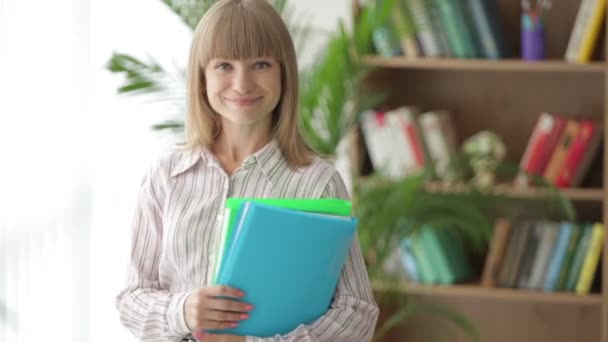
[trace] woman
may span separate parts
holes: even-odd
[[[144,178],[133,225],[133,238],[128,285],[116,298],[121,321],[142,341],[194,341],[193,335],[201,341],[251,341],[370,341],[379,311],[374,301],[357,238],[353,243],[330,308],[325,315],[309,325],[302,325],[286,335],[267,338],[248,336],[205,334],[205,330],[234,327],[256,310],[251,305],[233,300],[244,295],[239,289],[211,285],[211,269],[217,249],[224,204],[227,197],[334,198],[348,198],[348,193],[337,171],[329,164],[313,154],[303,141],[297,123],[298,80],[296,58],[292,40],[281,18],[265,0],[220,0],[204,15],[195,31],[190,55],[186,128],[187,148],[174,151],[159,160]]]

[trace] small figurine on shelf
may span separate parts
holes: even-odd
[[[521,34],[521,55],[524,60],[541,60],[545,58],[545,41],[544,16],[545,11],[551,8],[551,0],[538,0],[533,7],[530,0],[522,0]]]
[[[472,181],[473,186],[483,190],[487,190],[493,186],[495,182],[495,171],[498,166],[505,156],[506,152],[505,144],[499,136],[492,132],[488,131],[482,131],[470,137],[463,143],[462,148],[464,154],[468,157],[470,166],[474,174]]]

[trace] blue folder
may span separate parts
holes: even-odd
[[[247,294],[242,300],[255,306],[249,318],[239,322],[239,326],[231,329],[217,330],[211,332],[264,337],[286,334],[302,324],[312,323],[327,312],[354,236],[358,220],[353,217],[344,217],[298,211],[255,202],[244,202],[241,207],[231,246],[218,274],[218,284],[228,285],[242,290]]]

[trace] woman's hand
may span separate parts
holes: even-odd
[[[189,295],[186,301],[184,310],[186,322],[191,331],[196,331],[233,328],[237,326],[239,322],[249,317],[248,313],[254,308],[250,304],[241,302],[230,298],[242,298],[245,294],[240,290],[225,286],[211,286],[197,289]],[[218,297],[228,297],[226,298],[216,298]],[[234,340],[237,341],[245,341],[243,340]],[[233,340],[226,340],[231,342]],[[205,334],[207,336],[213,336]]]
[[[246,342],[246,337],[242,336],[235,335],[219,334],[211,334],[196,332],[192,334],[198,341],[203,342]]]

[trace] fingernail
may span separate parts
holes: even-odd
[[[231,323],[230,325],[231,327],[235,327],[239,324],[235,323]]]
[[[245,310],[249,311],[253,309],[253,306],[251,305],[246,305],[245,308]]]
[[[247,319],[249,316],[246,314],[241,314],[240,317],[242,319]]]
[[[242,297],[246,296],[245,295],[245,293],[243,292],[239,292],[239,296]]]
[[[200,332],[196,331],[198,332],[193,332],[192,334],[195,338],[199,340],[203,339],[204,335],[204,333],[202,332]]]

